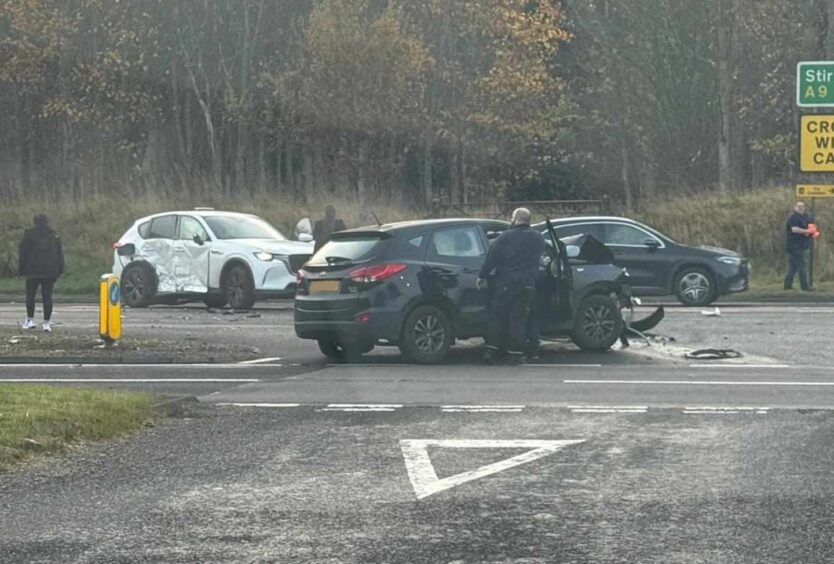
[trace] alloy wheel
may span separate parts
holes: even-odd
[[[416,321],[413,331],[414,342],[417,348],[421,353],[429,355],[434,354],[442,349],[446,338],[445,331],[443,324],[438,318],[431,314],[427,314]]]
[[[684,296],[692,302],[697,303],[706,297],[710,291],[710,283],[706,276],[699,272],[691,272],[680,279],[679,286],[680,294]]]
[[[587,336],[597,342],[601,342],[608,338],[615,329],[616,324],[613,311],[607,305],[592,306],[586,310],[582,320],[583,326],[583,330]]]

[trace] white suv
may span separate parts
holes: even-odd
[[[114,245],[114,274],[120,275],[123,302],[132,307],[144,307],[154,302],[173,303],[180,299],[200,298],[210,307],[220,307],[227,304],[236,309],[249,309],[257,298],[291,297],[295,292],[296,272],[313,253],[312,237],[302,236],[300,242],[290,241],[266,221],[254,215],[199,209],[191,211],[161,213],[139,219]]]

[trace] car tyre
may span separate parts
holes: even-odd
[[[624,327],[624,323],[619,304],[608,295],[596,294],[585,298],[580,304],[575,317],[575,323],[572,335],[572,341],[583,350],[596,352],[608,350],[619,339]]]
[[[675,280],[674,288],[676,296],[681,303],[686,306],[705,306],[713,302],[717,297],[715,285],[713,277],[709,271],[702,267],[686,267],[680,271]]]
[[[403,327],[399,345],[400,351],[407,360],[420,364],[433,364],[441,362],[448,354],[454,340],[452,324],[445,312],[436,306],[424,305],[413,310],[407,317]]]
[[[231,308],[238,310],[247,310],[251,308],[255,301],[254,286],[254,282],[250,273],[246,267],[240,264],[236,264],[225,271],[221,282],[222,294]]]
[[[121,290],[122,302],[126,305],[133,308],[144,308],[151,304],[157,288],[157,283],[155,274],[149,266],[143,263],[137,263],[127,266],[122,273],[120,282]]]

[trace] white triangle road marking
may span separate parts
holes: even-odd
[[[582,443],[585,439],[575,440],[446,440],[402,439],[400,444],[409,477],[418,500],[473,480],[480,478],[551,455],[567,446]],[[427,451],[428,447],[453,448],[528,448],[532,450],[516,456],[469,471],[444,478],[438,478]]]

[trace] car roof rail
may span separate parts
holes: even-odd
[[[212,207],[196,207],[195,206],[194,211],[213,211],[216,209]]]

